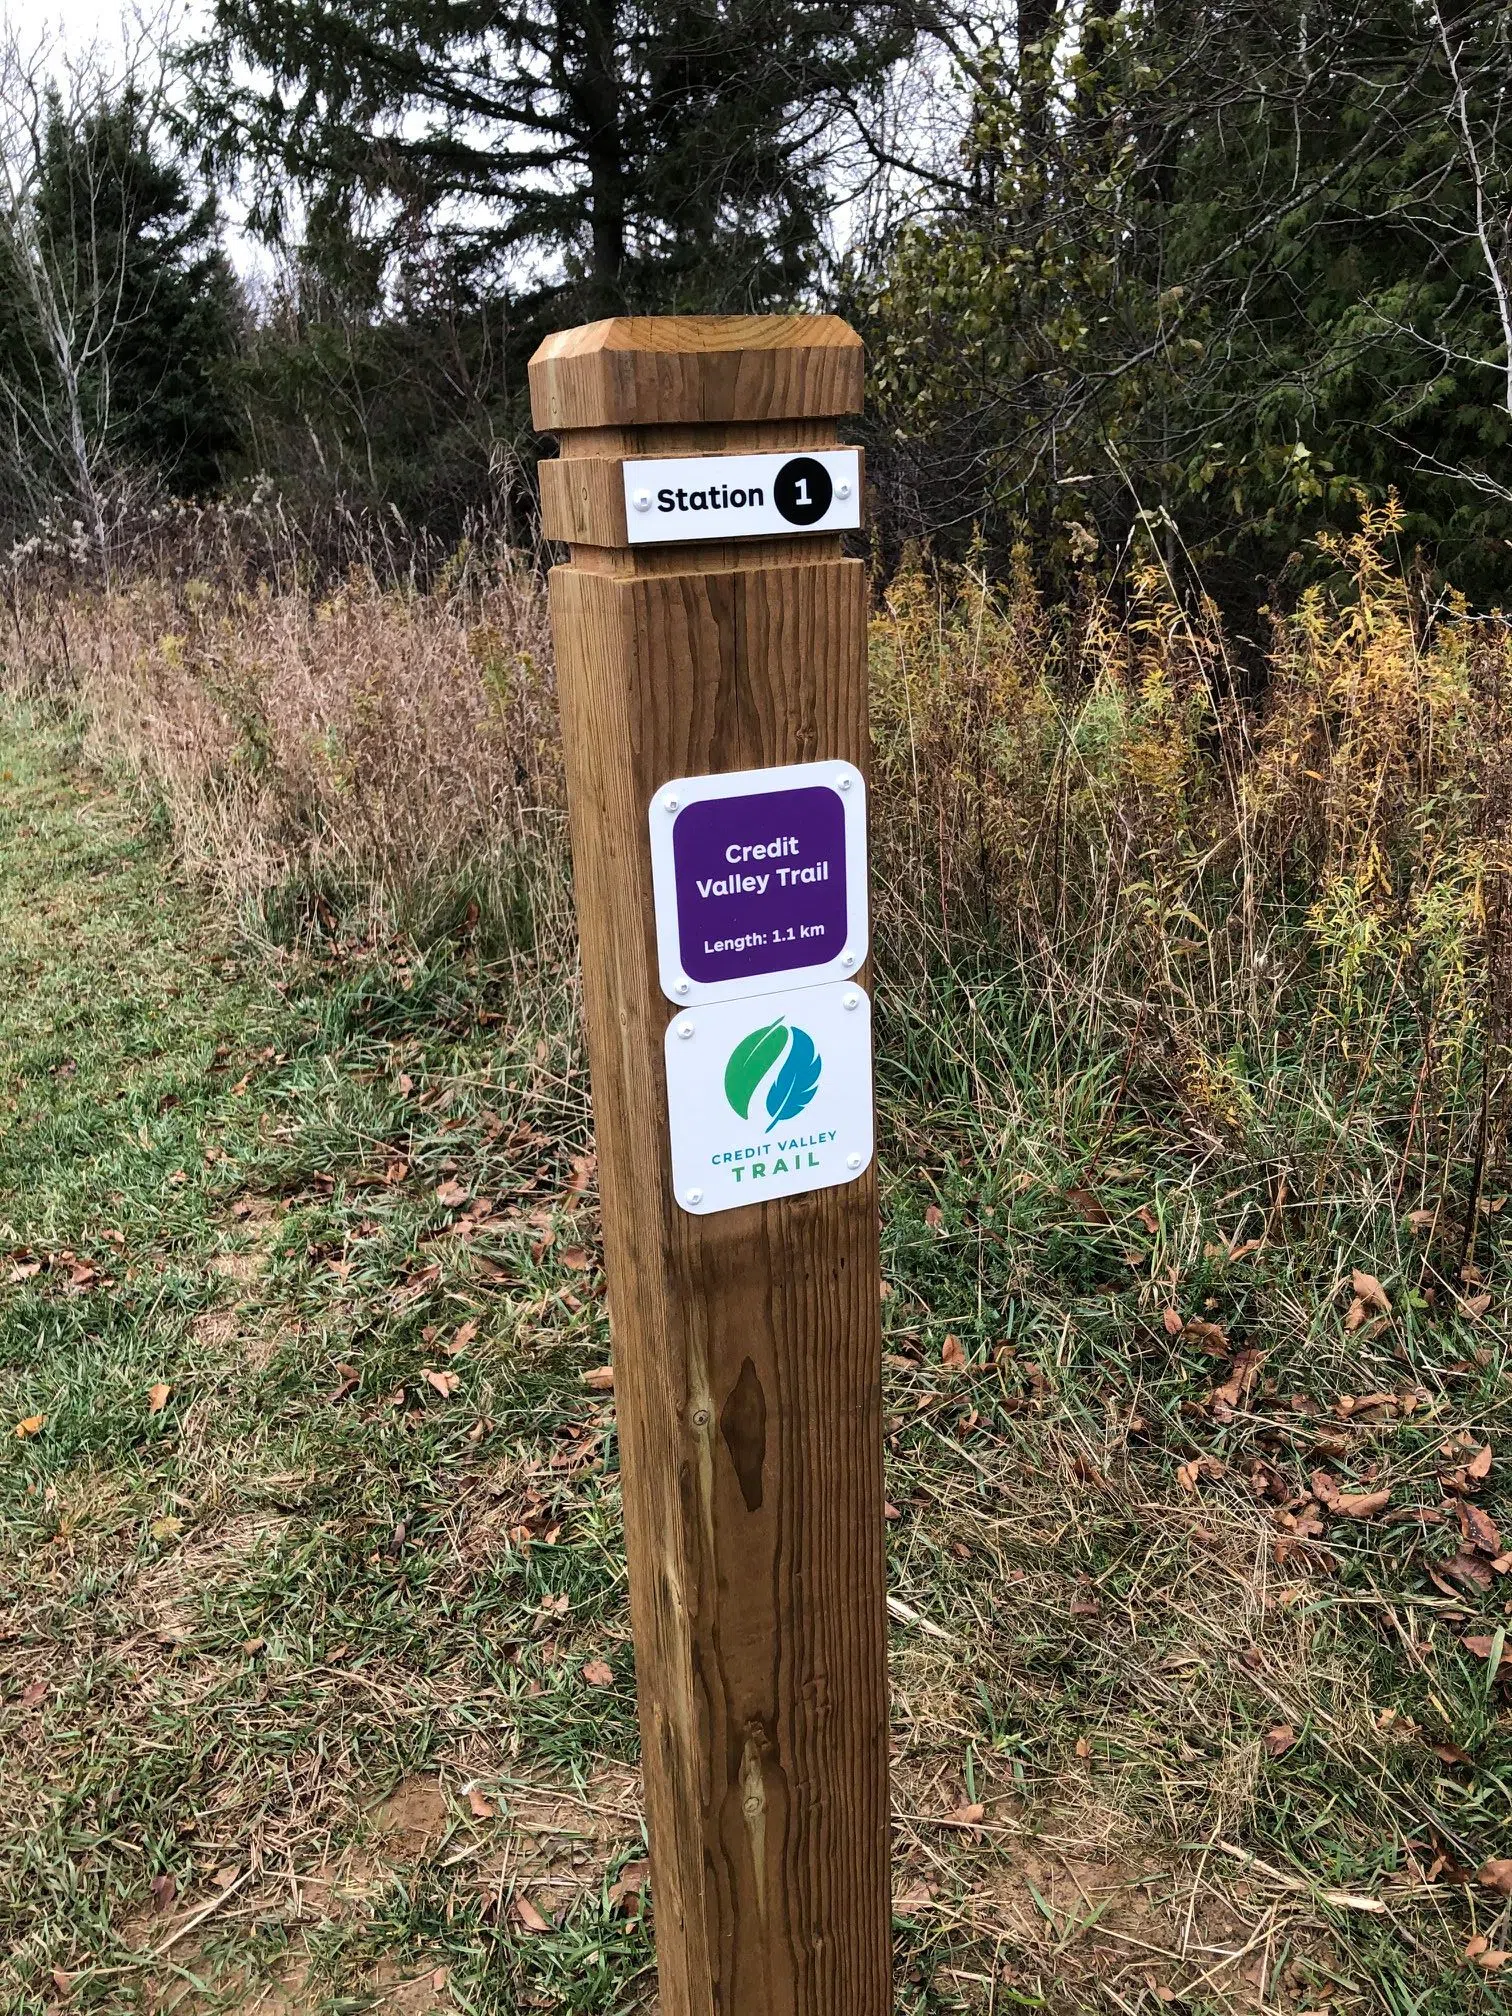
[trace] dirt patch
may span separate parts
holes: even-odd
[[[265,1270],[267,1262],[264,1254],[258,1252],[230,1251],[215,1255],[208,1261],[208,1269],[212,1274],[243,1284],[251,1283]]]
[[[403,1780],[370,1814],[370,1836],[388,1860],[416,1863],[433,1850],[445,1836],[451,1818],[439,1778],[425,1774],[415,1774]]]

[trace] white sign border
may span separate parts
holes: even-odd
[[[641,545],[833,534],[860,528],[862,499],[860,451],[852,446],[625,460],[622,466],[628,545]],[[828,471],[835,487],[830,506],[820,520],[806,526],[783,518],[771,496],[775,476],[783,465],[800,457],[818,462]],[[762,483],[765,502],[759,507],[715,508],[705,512],[662,514],[653,509],[655,492],[662,487],[713,484],[740,486]],[[638,506],[637,492],[649,501]]]
[[[725,1192],[710,1179],[704,1159],[709,1146],[711,1109],[717,1112],[723,1081],[707,1096],[677,1099],[673,1081],[688,1067],[700,1038],[719,1046],[719,1024],[731,1020],[731,1011],[745,1006],[755,1018],[772,1011],[771,996],[706,1004],[671,1017],[664,1038],[669,1135],[669,1163],[674,1202],[690,1216],[710,1216],[848,1184],[861,1178],[875,1156],[875,1121],[871,1003],[864,987],[844,982],[828,984],[821,1011],[833,1028],[837,1018],[856,1018],[839,1045],[823,1037],[822,1066],[829,1078],[830,1095],[846,1109],[845,1139],[833,1142],[833,1162],[817,1180],[803,1181],[796,1169],[761,1192]],[[820,1004],[811,989],[783,989],[809,1006],[798,1011],[809,1017]],[[720,1068],[714,1065],[698,1060],[699,1073]],[[801,1115],[790,1124],[801,1131],[807,1123]],[[732,1117],[727,1131],[734,1134],[742,1123]]]
[[[822,761],[671,779],[655,792],[648,810],[660,984],[667,999],[681,1005],[745,998],[854,978],[868,955],[869,935],[866,786],[861,770],[844,761]],[[847,937],[839,955],[824,963],[714,982],[698,982],[683,970],[680,957],[673,830],[679,813],[693,803],[813,786],[830,786],[840,799],[844,817]]]

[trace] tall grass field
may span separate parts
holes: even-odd
[[[1300,604],[1240,639],[1149,556],[1047,608],[1026,559],[1003,586],[914,554],[875,591],[871,663],[898,2011],[1429,2016],[1502,2009],[1512,1983],[1512,1419],[1506,1293],[1512,1052],[1512,627],[1418,581],[1385,508],[1322,552]],[[654,1912],[640,1808],[612,1379],[548,627],[534,561],[483,540],[398,586],[359,563],[335,582],[210,513],[106,590],[34,570],[9,582],[0,655],[0,1734],[0,2009],[18,2012],[652,2011]]]

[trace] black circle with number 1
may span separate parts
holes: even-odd
[[[777,510],[785,520],[794,525],[809,526],[819,521],[829,509],[833,498],[833,481],[823,464],[811,457],[797,457],[783,464],[773,483],[773,495]]]

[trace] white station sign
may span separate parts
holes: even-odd
[[[854,447],[773,453],[628,460],[622,463],[629,544],[633,545],[846,531],[859,528],[861,521],[860,453]]]
[[[675,1201],[691,1215],[709,1214],[854,1181],[872,1161],[874,1135],[869,1000],[860,987],[842,982],[804,988],[782,995],[703,1003],[674,1017],[664,1036]]]

